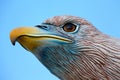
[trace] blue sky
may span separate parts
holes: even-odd
[[[17,27],[22,26],[33,26],[39,24],[48,18],[58,15],[70,15],[79,16],[84,18],[91,22],[94,25],[100,30],[105,33],[120,38],[120,0],[0,0],[0,31],[0,38],[2,47],[0,49],[1,49],[0,58],[0,80],[59,80],[58,78],[53,75],[36,59],[32,54],[21,47],[18,43],[14,46],[10,43],[9,34],[11,30]]]

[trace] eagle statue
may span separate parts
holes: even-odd
[[[10,39],[13,45],[15,45],[15,42],[19,42],[23,48],[24,48],[34,54],[38,59],[50,72],[56,76],[61,80],[120,80],[120,39],[115,38],[105,34],[100,31],[89,22],[86,20],[82,18],[73,16],[68,16],[64,15],[66,16],[56,16],[52,18],[48,19],[39,25],[37,25],[33,27],[27,27],[25,26],[17,28],[11,31],[10,35]]]

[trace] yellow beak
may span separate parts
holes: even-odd
[[[46,44],[49,44],[52,40],[54,43],[54,41],[67,43],[71,43],[72,41],[71,40],[60,36],[52,35],[51,32],[46,31],[42,29],[35,27],[19,27],[21,28],[17,28],[12,31],[11,30],[10,37],[11,41],[14,46],[16,41],[17,41],[26,49],[30,51],[32,51],[39,46],[41,47],[42,46]]]

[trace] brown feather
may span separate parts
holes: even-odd
[[[102,33],[95,28],[92,24],[87,21],[83,19],[78,17],[68,16],[56,16],[54,17],[49,19],[44,22],[47,23],[52,24],[58,26],[59,26],[69,21],[80,23],[82,25],[87,25],[88,27],[88,28],[84,30],[84,27],[81,31],[82,35],[80,34],[77,36],[81,36],[83,37],[79,40],[79,44],[77,45],[81,45],[80,49],[79,50],[80,54],[77,54],[76,57],[79,60],[72,61],[72,63],[63,66],[67,69],[58,74],[58,76],[63,80],[120,80],[120,40],[109,36]],[[84,37],[85,35],[85,39]]]

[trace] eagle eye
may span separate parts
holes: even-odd
[[[63,30],[66,32],[74,32],[76,30],[77,26],[75,24],[71,23],[67,23],[63,26]]]

